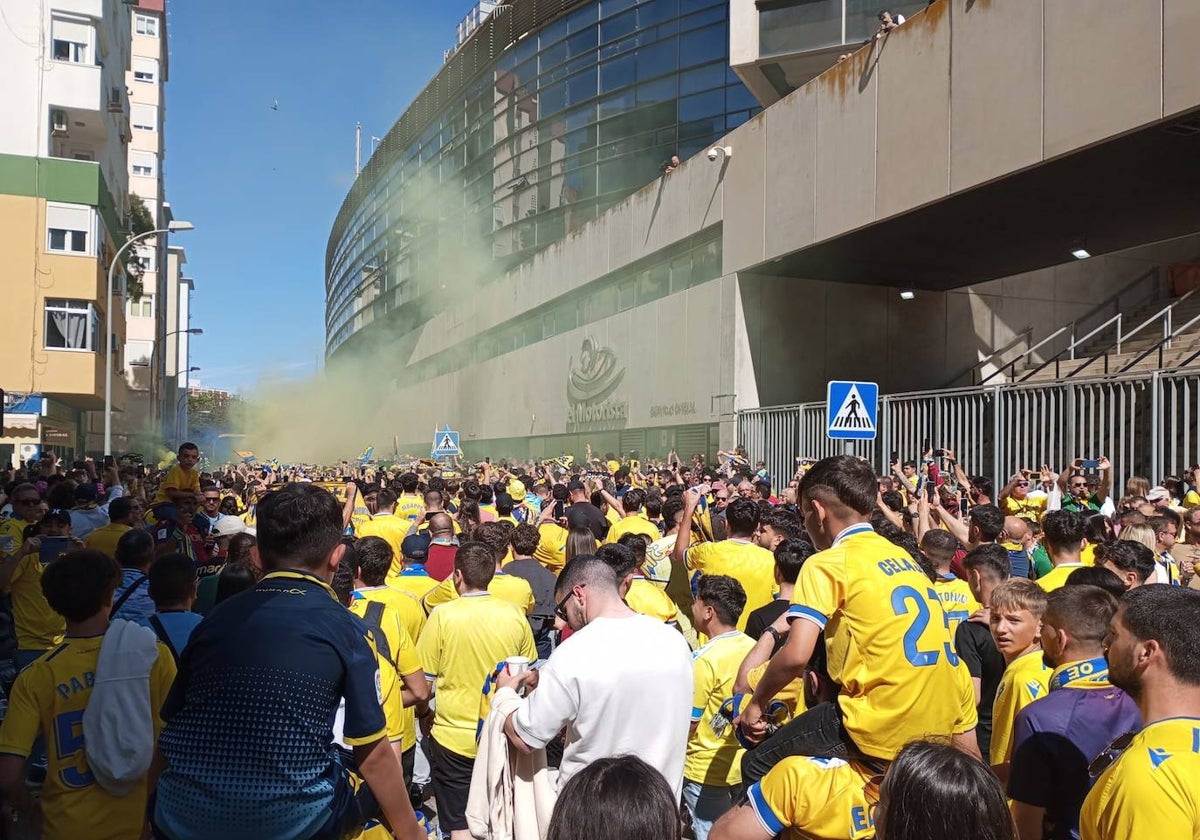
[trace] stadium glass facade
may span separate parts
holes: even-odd
[[[521,36],[435,110],[401,117],[411,127],[414,117],[425,125],[402,149],[383,144],[339,212],[326,253],[326,351],[331,357],[359,333],[404,336],[475,285],[495,279],[542,247],[559,240],[661,174],[662,164],[675,153],[684,160],[759,112],[759,104],[728,67],[728,0],[592,0],[563,4],[564,13]],[[424,374],[418,367],[402,379]]]

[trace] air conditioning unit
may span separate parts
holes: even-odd
[[[107,110],[112,113],[124,113],[124,108],[121,87],[111,87]]]
[[[66,136],[68,131],[68,118],[66,112],[60,109],[55,109],[51,111],[52,131],[54,136]]]

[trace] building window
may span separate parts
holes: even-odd
[[[59,299],[47,299],[45,305],[45,348],[50,349],[75,350],[96,352],[99,345],[99,318],[94,306],[90,301]]]
[[[132,127],[136,130],[157,131],[157,116],[156,107],[152,105],[146,104],[134,103],[131,109],[131,119]]]
[[[93,25],[85,19],[59,17],[56,13],[51,22],[51,33],[52,55],[53,60],[87,64],[90,60],[90,45],[94,36]]]
[[[157,168],[157,157],[154,153],[145,151],[133,150],[129,154],[132,175],[146,177],[155,177]]]
[[[132,165],[132,174],[136,176],[151,177],[153,176],[153,167],[148,165],[140,165],[136,163]]]
[[[137,317],[150,318],[154,317],[154,296],[151,294],[144,294],[137,300],[129,299],[128,304],[128,315],[131,317]]]
[[[154,17],[140,14],[135,14],[135,30],[136,34],[154,37],[158,37],[158,19]]]
[[[157,80],[158,74],[158,60],[149,58],[134,57],[132,63],[133,77],[136,82],[147,83],[153,83]]]
[[[87,206],[49,203],[46,210],[47,242],[47,251],[70,254],[91,255],[92,251],[89,235],[94,227],[93,210]]]

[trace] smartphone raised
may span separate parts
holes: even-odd
[[[1090,459],[1086,460],[1083,460],[1081,466],[1084,469],[1094,470],[1099,468],[1100,464],[1099,459]]]
[[[67,550],[70,544],[70,537],[61,536],[47,536],[40,538],[39,560],[42,564],[46,564],[56,559]]]

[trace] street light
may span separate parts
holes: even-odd
[[[113,364],[113,319],[112,304],[115,270],[120,261],[121,255],[131,246],[139,241],[150,237],[169,233],[193,230],[195,225],[185,220],[170,221],[165,229],[156,229],[139,234],[128,239],[115,254],[107,272],[106,303],[105,313],[106,321],[105,397],[104,420],[104,454],[109,456],[113,455],[112,448],[112,386]]]

